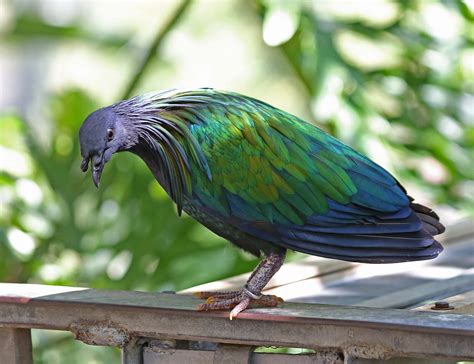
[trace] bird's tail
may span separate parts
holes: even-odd
[[[430,208],[420,204],[413,202],[413,198],[409,197],[411,201],[410,206],[415,212],[422,222],[424,228],[427,232],[433,236],[441,234],[445,231],[445,227],[439,220],[439,216]]]
[[[322,217],[318,216],[309,217],[304,226],[279,226],[278,230],[281,240],[276,243],[286,248],[309,254],[348,261],[370,263],[392,263],[432,259],[438,256],[442,251],[444,247],[432,236],[440,234],[445,230],[444,226],[440,223],[438,215],[428,207],[415,203],[411,200],[410,205],[396,212],[364,216],[365,222],[352,218],[353,223],[344,223],[354,210],[354,205],[338,205],[328,214]],[[326,223],[322,218],[328,219],[337,215],[341,223],[337,223],[336,218]],[[368,212],[366,208],[358,206],[355,211]]]

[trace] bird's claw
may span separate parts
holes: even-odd
[[[234,316],[235,317],[241,312],[247,308],[249,304],[251,299],[247,297],[246,297],[236,305],[231,311],[229,315],[229,320],[233,320]]]
[[[230,321],[249,306],[253,306],[276,307],[279,303],[283,302],[283,299],[274,295],[263,295],[258,299],[251,298],[245,293],[244,289],[239,291],[223,292],[197,292],[193,294],[197,297],[206,300],[205,303],[198,305],[197,309],[200,311],[223,310],[231,309],[229,316]]]

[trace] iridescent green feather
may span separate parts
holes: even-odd
[[[196,144],[183,146],[191,153],[189,175],[192,191],[189,197],[196,202],[227,217],[237,217],[251,221],[261,220],[273,223],[302,225],[309,216],[326,214],[329,201],[345,204],[363,199],[363,203],[370,206],[385,203],[402,204],[403,197],[386,191],[382,184],[375,184],[371,174],[391,187],[396,183],[391,176],[380,167],[318,128],[260,101],[236,94],[220,92],[208,89],[199,90],[172,94],[165,101],[169,106],[159,113],[162,117],[180,125],[186,125]],[[206,160],[210,173],[206,173],[196,154],[199,148]]]

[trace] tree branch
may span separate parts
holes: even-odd
[[[157,33],[152,42],[146,51],[143,58],[138,67],[137,67],[124,92],[122,95],[122,99],[126,99],[129,98],[144,74],[147,68],[150,64],[152,60],[156,55],[157,51],[165,37],[177,22],[178,22],[185,11],[188,8],[192,1],[190,0],[183,0],[166,23]]]

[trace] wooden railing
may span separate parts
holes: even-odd
[[[122,349],[123,363],[248,363],[289,363],[290,354],[273,354],[253,351],[257,347],[270,346],[314,349],[312,353],[290,355],[293,363],[338,363],[349,362],[366,363],[394,357],[429,358],[448,360],[474,360],[473,271],[467,267],[458,276],[423,283],[418,286],[359,301],[358,306],[286,302],[275,308],[250,309],[240,314],[236,320],[230,321],[226,312],[197,312],[196,307],[200,300],[188,294],[156,293],[96,290],[84,288],[21,284],[0,284],[0,363],[32,363],[32,351],[30,329],[47,329],[71,331],[76,339],[90,345],[117,346]],[[329,282],[337,277],[345,281],[352,275],[358,276],[359,266],[336,262],[332,266],[326,259],[316,274],[305,269],[301,262],[286,265],[279,283],[270,284],[270,290],[277,290],[283,287],[306,286],[309,292],[316,282]],[[465,255],[474,250],[474,236],[456,233],[445,244],[455,247],[449,251]],[[240,284],[238,278],[223,283],[225,287]],[[446,301],[438,304],[438,309],[434,310],[434,299]],[[289,272],[293,272],[293,280],[288,279]],[[390,308],[386,307],[405,307],[410,309]]]

